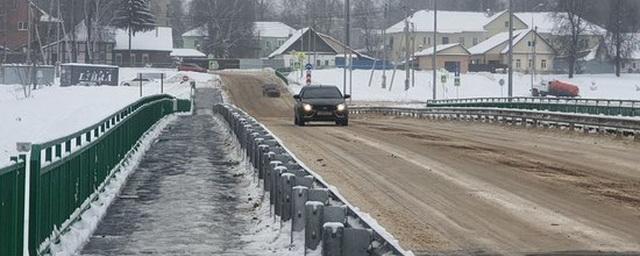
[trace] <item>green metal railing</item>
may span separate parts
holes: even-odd
[[[7,167],[0,169],[0,255],[22,255],[23,249],[24,209],[25,173],[26,173],[24,157],[19,162]],[[11,160],[17,160],[16,157]]]
[[[29,164],[29,170],[25,170],[25,162],[19,162],[11,166],[0,169],[0,183],[2,191],[0,238],[0,255],[22,255],[24,209],[25,172],[29,171],[29,196],[28,248],[30,255],[38,255],[47,250],[50,243],[55,241],[60,233],[64,231],[87,206],[123,162],[132,149],[137,149],[139,140],[153,125],[167,115],[177,112],[187,112],[191,110],[191,102],[187,100],[180,100],[168,95],[158,95],[143,98],[95,124],[76,133],[43,143],[31,145]]]
[[[633,117],[640,116],[640,101],[632,100],[617,100],[601,99],[579,98],[544,98],[522,97],[516,97],[512,98],[475,98],[442,100],[431,100],[427,102],[427,107],[469,107],[492,108],[526,109],[529,110],[543,110],[557,112],[575,113],[597,115],[622,116]]]

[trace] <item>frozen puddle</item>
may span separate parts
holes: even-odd
[[[210,110],[214,102],[220,102],[221,98],[215,89],[199,89],[198,94],[196,114],[192,116],[182,116],[167,128],[143,158],[138,168],[130,177],[121,194],[112,204],[93,235],[81,251],[80,255],[138,255],[142,254],[185,255],[277,255],[296,253],[288,249],[289,236],[285,225],[281,229],[279,223],[273,223],[261,203],[262,194],[254,181],[254,171],[244,158],[239,147],[222,119],[212,115]],[[263,248],[267,245],[273,248]]]

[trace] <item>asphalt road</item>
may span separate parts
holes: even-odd
[[[640,145],[634,142],[565,132],[508,127],[486,124],[421,120],[375,116],[352,116],[352,126],[342,127],[321,124],[302,127],[294,127],[291,95],[287,94],[277,99],[262,97],[261,85],[278,79],[265,73],[221,73],[231,101],[267,125],[296,155],[338,189],[353,204],[374,217],[407,248],[418,254],[477,255],[481,254],[528,255],[609,255],[619,253],[640,254],[640,157]]]

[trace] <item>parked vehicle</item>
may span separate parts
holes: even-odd
[[[209,71],[205,68],[203,68],[195,64],[187,63],[183,63],[178,66],[178,71],[183,71],[196,72],[205,73]]]
[[[295,118],[294,125],[303,126],[308,122],[313,121],[327,121],[334,122],[338,125],[344,126],[348,126],[348,121],[349,111],[345,99],[350,98],[350,95],[343,95],[336,86],[312,86],[303,87],[299,94],[294,96],[296,103],[294,107],[294,112]]]
[[[128,80],[121,82],[120,86],[136,86],[140,85],[141,80],[142,82],[143,86],[152,82],[153,81],[147,78],[140,78],[138,77],[131,80]]]
[[[276,84],[266,84],[264,85],[263,86],[263,90],[262,94],[263,96],[272,97],[276,98],[281,96],[281,94],[280,90]]]
[[[531,92],[532,96],[536,97],[540,96],[544,97],[548,95],[560,97],[579,97],[580,90],[578,86],[574,84],[568,82],[557,80],[546,82],[543,81],[540,85],[533,88]]]

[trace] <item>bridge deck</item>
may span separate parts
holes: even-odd
[[[227,135],[222,123],[212,115],[211,109],[213,103],[222,101],[219,92],[213,89],[199,89],[197,102],[201,104],[196,109],[196,114],[192,116],[183,116],[176,122],[167,128],[147,153],[137,169],[131,176],[118,199],[112,204],[98,228],[82,251],[81,255],[137,255],[141,254],[186,255],[231,255],[244,254],[246,239],[240,239],[251,225],[251,204],[247,203],[248,195],[247,174],[250,182],[251,171],[242,164],[230,136]]]

